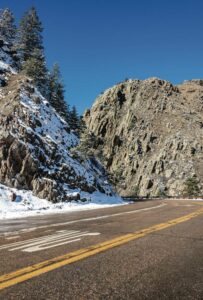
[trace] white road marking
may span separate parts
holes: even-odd
[[[21,237],[18,235],[14,236],[8,237],[5,239],[8,240],[15,239]]]
[[[141,211],[146,211],[156,209],[167,205],[166,203],[162,203],[162,204],[156,206],[145,208],[140,209],[131,211],[124,212],[112,214],[106,215],[95,217],[80,219],[66,222],[54,224],[46,225],[43,226],[43,228],[50,227],[55,227],[62,226],[66,225],[73,224],[81,222],[85,222],[95,220],[104,219],[106,218],[119,216],[127,214],[132,214],[137,213]],[[41,227],[42,229],[42,226]]]
[[[191,199],[193,198],[189,199],[190,198],[186,199],[175,198],[171,198],[167,200],[170,201],[188,201],[199,202],[203,202],[203,198]]]
[[[29,221],[27,220],[22,220],[22,221],[18,219],[18,220],[13,219],[15,220],[10,219],[12,220],[6,220],[6,222],[10,224],[13,223],[25,223]]]
[[[67,233],[55,235],[50,237],[51,236],[44,236],[44,237],[40,239],[30,243],[30,239],[29,241],[28,239],[26,243],[22,243],[22,245],[16,247],[11,249],[10,251],[18,250],[23,248],[32,246],[39,245],[46,243],[52,244],[50,243],[57,243],[55,242],[59,241],[72,238],[73,236],[76,237],[78,236],[78,232],[67,232]]]
[[[54,234],[32,239],[16,242],[4,245],[0,247],[0,251],[1,250],[15,251],[20,250],[24,252],[33,252],[40,251],[51,248],[78,241],[80,241],[82,237],[89,236],[95,236],[101,234],[97,232],[91,233],[87,231],[82,232],[78,231],[71,230],[67,231],[65,230],[61,230],[63,231],[59,231]]]
[[[3,236],[6,237],[12,235],[12,236],[17,235],[21,232],[19,231],[14,231],[10,232],[7,232],[3,233]]]
[[[142,211],[147,211],[155,209],[160,208],[167,205],[166,203],[162,203],[162,204],[150,207],[124,212],[112,214],[100,216],[87,218],[81,219],[60,223],[43,225],[43,226],[27,228],[28,229],[22,229],[18,231],[4,233],[3,235],[11,235],[25,233],[30,231],[34,231],[34,230],[47,228],[54,227],[62,226],[66,225],[73,224],[81,222],[88,222],[94,220],[104,219],[112,217],[115,217],[123,215],[130,214],[138,213]]]
[[[8,244],[0,246],[0,250],[5,249],[10,247],[10,245],[15,246],[15,245],[17,246],[23,244],[27,243],[26,242],[30,243],[28,242],[33,242],[38,240],[39,242],[42,238],[43,240],[45,236],[47,238],[51,237],[54,238],[58,236],[58,235],[57,231],[55,234],[43,236],[41,237],[30,239],[17,242],[10,244]],[[68,231],[69,234],[74,232],[78,232],[76,231],[74,231],[70,230],[72,231]]]
[[[34,231],[38,228],[36,227],[33,227],[29,228],[23,229],[20,231],[24,233],[25,231],[25,233],[28,232]]]
[[[78,241],[82,240],[81,239],[81,237],[86,236],[98,235],[101,233],[86,233],[88,234],[83,234],[73,237],[70,238],[70,237],[66,239],[61,241],[62,242],[58,241],[56,245],[56,243],[52,245],[51,245],[53,242],[47,245],[38,245],[33,247],[29,247],[21,251],[28,252],[34,252],[42,250],[44,250],[58,246],[64,245],[67,244]],[[73,238],[75,239],[70,239]]]
[[[26,252],[32,253],[33,252],[40,251],[48,249],[59,246],[71,243],[76,242],[81,240],[81,238],[77,238],[79,239],[75,239],[68,241],[70,240],[60,242],[56,244],[52,245],[42,246],[44,245],[39,245],[24,249],[24,250],[21,251]]]
[[[187,207],[191,207],[195,205],[189,204],[176,204],[175,206]]]

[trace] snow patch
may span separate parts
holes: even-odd
[[[8,64],[2,61],[0,61],[0,70],[4,72],[9,72],[13,74],[16,74],[16,71]]]
[[[81,198],[85,198],[88,200],[86,202],[78,201],[66,202],[62,202],[54,204],[44,199],[41,199],[33,195],[31,191],[22,190],[18,190],[14,188],[10,188],[4,185],[0,184],[0,219],[11,219],[25,217],[48,214],[69,212],[85,210],[116,206],[117,205],[122,205],[127,204],[118,196],[113,196],[111,197],[99,192],[95,192],[92,194],[80,192]],[[14,192],[17,197],[14,203],[11,199]],[[74,196],[78,193],[74,190],[72,194]]]

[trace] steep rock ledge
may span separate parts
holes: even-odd
[[[119,84],[107,90],[97,98],[91,109],[86,111],[84,119],[90,131],[94,133],[99,142],[102,151],[103,163],[108,170],[116,185],[117,191],[124,196],[130,196],[138,192],[143,196],[156,196],[161,194],[165,194],[171,196],[176,196],[184,194],[185,182],[188,178],[196,176],[201,189],[203,185],[203,89],[202,80],[193,80],[184,82],[182,85],[176,86],[167,81],[161,80],[157,78],[151,78],[146,80],[129,80]]]

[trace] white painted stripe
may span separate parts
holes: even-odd
[[[95,236],[101,234],[97,232],[91,233],[87,231],[82,232],[73,230],[65,231],[67,230],[61,230],[52,235],[48,235],[41,237],[33,239],[26,240],[18,242],[7,244],[0,247],[0,250],[5,249],[9,249],[9,251],[13,251],[20,250],[27,252],[33,252],[47,249],[55,247],[61,245],[81,240],[82,237],[89,236]]]
[[[21,237],[18,235],[14,236],[8,237],[5,239],[8,240],[15,239]]]
[[[72,224],[83,222],[88,222],[94,220],[104,219],[106,218],[115,217],[123,215],[130,214],[138,213],[142,211],[148,211],[156,209],[163,207],[167,205],[166,203],[162,203],[162,204],[150,207],[140,209],[124,212],[112,214],[100,216],[88,218],[80,219],[75,220],[66,222],[53,224],[49,224],[37,227],[32,227],[27,229],[23,229],[18,231],[5,233],[8,235],[17,234],[23,233],[27,231],[30,231],[38,229],[42,229],[46,228],[62,226]]]
[[[70,243],[77,241],[80,241],[82,237],[87,236],[98,235],[101,233],[81,233],[81,234],[70,236],[72,237],[63,238],[56,241],[52,241],[47,243],[46,242],[36,245],[32,246],[26,245],[26,247],[24,247],[22,251],[27,252],[32,252],[39,251],[55,247]],[[15,249],[13,249],[9,251],[13,251]]]
[[[68,240],[69,241],[64,241],[60,243],[55,244],[50,246],[51,245],[47,246],[36,246],[29,248],[27,248],[21,251],[25,252],[31,252],[29,253],[40,251],[49,249],[55,247],[71,243],[78,241],[79,241],[82,239],[80,238],[76,239],[74,239],[70,241]]]
[[[78,232],[79,233],[65,234],[59,235],[56,237],[48,237],[47,239],[46,235],[42,240],[29,243],[29,240],[24,244],[16,247],[9,250],[10,251],[19,250],[28,247],[36,245],[56,243],[58,241],[74,238],[73,237],[83,236],[81,235],[84,235]],[[85,233],[87,233],[86,231]]]
[[[36,230],[37,228],[38,227],[31,227],[33,228],[22,229],[21,232],[25,233],[23,232],[27,233],[25,232],[30,232]]]
[[[51,226],[49,227],[54,227],[67,225],[81,222],[85,222],[95,220],[104,219],[106,218],[119,216],[128,214],[132,214],[137,213],[141,211],[147,211],[155,209],[160,208],[167,205],[166,203],[162,203],[162,204],[155,206],[146,208],[142,208],[142,209],[130,211],[118,213],[106,215],[95,217],[81,219],[65,222],[63,223],[51,224],[43,227]]]
[[[14,231],[10,232],[7,232],[3,233],[3,236],[7,236],[16,235],[20,233],[20,231]]]
[[[20,241],[15,243],[5,244],[7,245],[0,246],[0,250],[9,248],[16,245],[17,246],[23,244],[27,243],[26,242],[30,243],[28,242],[35,241],[39,241],[44,239],[44,236],[40,237],[27,240]],[[58,236],[58,233],[56,233],[54,234],[45,236],[48,237],[53,237],[53,238]],[[77,231],[67,231],[70,233],[79,232]]]
[[[17,230],[19,231],[4,232],[3,235],[5,236],[9,235],[13,235],[21,233],[25,233],[34,231],[39,228],[35,227],[30,227],[32,228],[23,229]],[[6,228],[4,227],[3,227],[4,229]],[[12,227],[7,227],[10,228]]]

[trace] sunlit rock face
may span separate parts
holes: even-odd
[[[184,192],[186,180],[191,177],[196,176],[200,189],[202,189],[203,181],[203,80],[197,80],[185,81],[182,85],[174,86],[169,82],[155,78],[151,78],[146,80],[129,80],[118,84],[99,95],[91,109],[86,111],[84,119],[90,131],[94,133],[100,146],[102,153],[102,162],[109,172],[119,193],[125,196],[129,196],[138,193],[142,196],[157,196],[162,194],[172,196],[182,195]]]

